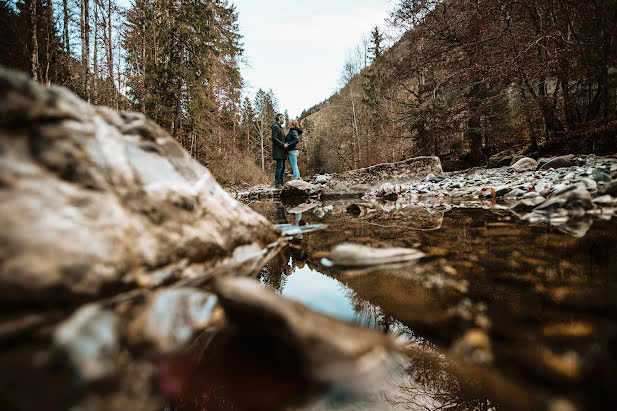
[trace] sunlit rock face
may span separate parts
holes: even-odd
[[[147,277],[164,267],[181,268],[172,272],[177,279],[189,272],[194,276],[214,269],[221,263],[229,263],[230,257],[241,254],[243,261],[278,238],[281,233],[262,217],[230,197],[216,182],[208,170],[190,157],[186,151],[161,128],[138,113],[118,112],[102,107],[93,107],[62,88],[40,86],[23,75],[0,69],[0,235],[0,297],[4,301],[38,301],[87,299],[106,290],[129,287],[140,277],[139,284],[148,284]]]
[[[429,173],[438,174],[443,172],[441,165],[440,159],[437,157],[426,156],[413,158],[398,162],[380,164],[361,169],[347,171],[334,176],[330,180],[324,190],[322,197],[333,196],[351,196],[367,193],[380,187],[383,183],[387,182],[395,184],[405,184],[413,182],[422,181]]]

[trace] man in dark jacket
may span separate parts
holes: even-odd
[[[285,142],[285,134],[282,126],[284,122],[284,116],[279,113],[271,127],[272,129],[272,158],[277,161],[275,176],[275,184],[276,188],[283,188],[283,178],[285,166],[285,163],[287,156],[286,150],[288,146]]]

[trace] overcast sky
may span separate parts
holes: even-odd
[[[256,91],[260,88],[267,90],[272,89],[278,100],[281,112],[287,109],[291,118],[299,116],[303,109],[307,109],[325,99],[336,91],[343,66],[351,50],[360,43],[363,34],[367,36],[375,25],[385,28],[384,18],[395,3],[391,0],[290,0],[284,1],[262,0],[232,0],[239,14],[240,33],[244,36],[245,54],[250,66],[241,68],[247,87],[246,93],[253,102]]]

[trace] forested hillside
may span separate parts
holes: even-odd
[[[381,54],[373,32],[371,39],[373,62],[365,67],[361,60],[350,58],[344,70],[345,85],[327,101],[304,112],[301,124],[307,129],[304,140],[307,172],[333,172],[421,155],[439,155],[448,169],[487,164],[489,157],[504,150],[538,155],[564,153],[614,153],[617,146],[617,51],[615,43],[617,32],[617,9],[615,1],[576,1],[526,0],[515,2],[503,0],[400,0],[391,14],[392,25],[406,32],[393,47]]]
[[[273,92],[259,92],[254,103],[242,97],[244,82],[240,72],[243,55],[242,37],[237,24],[238,15],[234,5],[227,0],[192,1],[150,0],[134,0],[130,2],[111,0],[13,0],[0,2],[0,64],[29,74],[34,79],[44,84],[65,86],[92,104],[142,112],[165,129],[189,151],[192,156],[206,165],[222,183],[263,182],[270,173],[269,148],[269,127],[278,108]]]

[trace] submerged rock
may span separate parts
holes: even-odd
[[[3,97],[0,101],[0,182],[0,243],[4,244],[0,257],[0,297],[3,301],[24,304],[35,301],[80,301],[133,285],[139,273],[140,283],[151,284],[145,277],[177,262],[200,263],[205,270],[232,256],[237,248],[249,245],[261,248],[276,241],[281,233],[264,218],[230,197],[216,182],[208,170],[196,161],[160,127],[139,113],[117,112],[88,104],[65,89],[38,85],[22,74],[0,69],[0,81]]]

